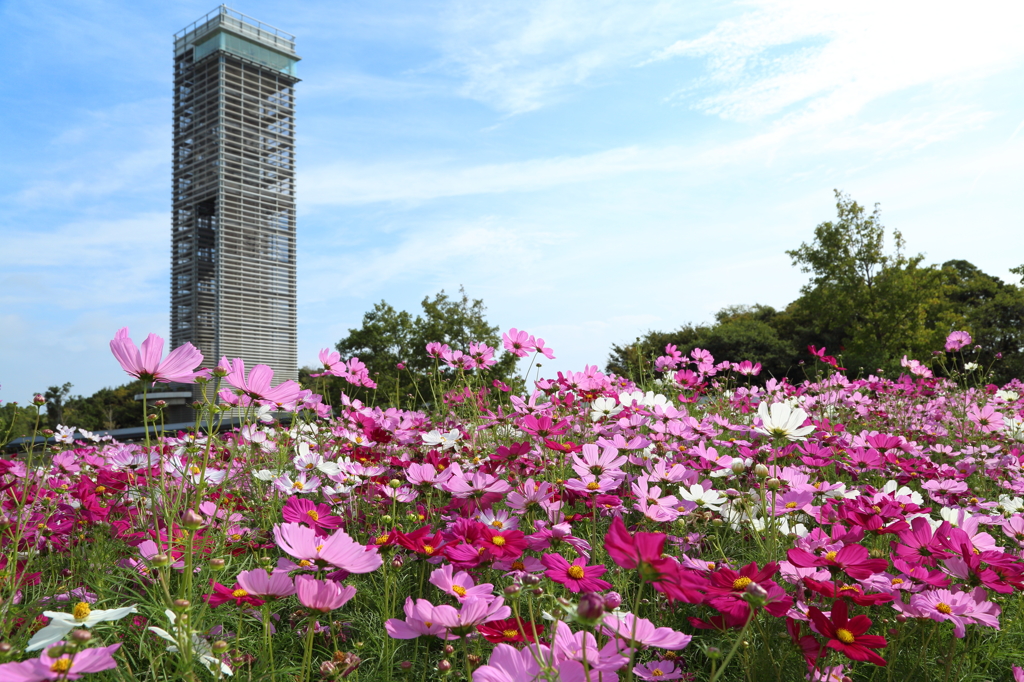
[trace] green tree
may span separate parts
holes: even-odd
[[[459,296],[451,297],[442,290],[432,298],[426,296],[421,303],[422,313],[415,316],[406,311],[399,311],[383,300],[363,315],[363,325],[358,329],[353,329],[335,345],[343,358],[356,357],[365,363],[372,379],[377,383],[377,390],[356,387],[336,378],[311,379],[310,375],[319,369],[303,368],[299,378],[306,386],[325,393],[329,399],[335,400],[340,391],[368,403],[372,401],[421,406],[433,400],[428,377],[435,369],[435,361],[426,354],[426,343],[433,342],[448,344],[451,348],[468,351],[469,342],[480,342],[501,349],[499,327],[487,324],[483,300],[469,298],[460,286]],[[508,381],[515,374],[516,358],[512,354],[495,354],[499,362],[487,371],[487,378]]]
[[[861,366],[868,372],[880,367],[889,370],[898,369],[901,356],[927,357],[933,349],[940,347],[943,332],[939,327],[939,319],[946,308],[945,289],[941,272],[934,266],[922,266],[923,255],[905,256],[903,237],[897,229],[893,231],[893,251],[885,251],[885,232],[877,204],[872,214],[836,189],[838,220],[820,223],[816,228],[813,242],[787,252],[803,272],[812,273],[811,281],[803,287],[799,306],[814,318],[817,330],[839,340],[843,346],[830,351],[843,350],[847,367]]]
[[[69,381],[60,386],[50,386],[44,393],[47,421],[49,428],[56,429],[58,425],[64,423],[64,405],[68,398],[72,385]]]

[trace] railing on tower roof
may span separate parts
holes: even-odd
[[[244,36],[252,37],[261,42],[287,53],[295,54],[295,36],[236,11],[224,5],[222,5],[191,24],[174,35],[176,50],[180,50],[194,43],[203,36],[221,27],[234,31]]]

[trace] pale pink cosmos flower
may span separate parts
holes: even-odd
[[[526,332],[511,328],[508,332],[503,335],[503,345],[505,350],[519,357],[527,357],[531,348],[535,345],[535,339]]]
[[[532,682],[543,679],[541,669],[538,660],[549,660],[550,656],[548,648],[542,645],[535,648],[529,647],[519,650],[505,643],[499,643],[495,647],[487,664],[480,667],[473,671],[473,682]]]
[[[459,571],[453,574],[454,569],[449,563],[442,567],[434,570],[428,581],[444,592],[455,597],[461,603],[468,598],[479,597],[487,597],[493,594],[493,584],[487,583],[476,585],[472,577],[466,571]]]
[[[411,597],[407,597],[404,607],[406,620],[390,619],[385,622],[385,629],[389,636],[395,639],[414,639],[422,635],[434,635],[442,638],[446,633],[446,626],[441,623],[437,614],[439,609],[449,609],[454,611],[453,607],[447,606],[435,606],[426,599],[419,599],[414,601]]]
[[[983,432],[993,432],[1003,430],[1005,425],[1003,415],[999,412],[995,410],[994,406],[988,405],[982,408],[972,404],[968,409],[967,414],[968,418]]]
[[[325,613],[339,608],[349,601],[356,593],[356,588],[352,586],[344,586],[336,582],[318,580],[306,575],[301,575],[295,578],[295,590],[300,603],[309,608]]]
[[[984,599],[985,592],[982,587],[982,602],[975,601],[975,594],[960,592],[952,592],[946,589],[936,589],[916,594],[911,599],[910,608],[906,610],[908,614],[931,619],[938,622],[949,621],[954,623],[954,635],[958,638],[964,638],[966,624],[979,623],[999,629],[998,616],[998,608],[995,604]]]
[[[439,623],[445,626],[448,631],[445,639],[457,639],[465,636],[475,631],[475,626],[495,620],[501,620],[507,618],[511,615],[511,609],[504,604],[504,599],[500,597],[476,596],[467,598],[461,602],[461,610],[456,611],[454,608],[445,606],[437,607],[435,614]]]
[[[643,618],[638,618],[629,612],[622,614],[606,614],[602,622],[602,626],[608,633],[616,636],[637,648],[651,646],[669,650],[679,650],[685,648],[690,642],[692,637],[665,627],[655,627],[651,621]]]
[[[948,336],[945,343],[945,349],[950,352],[959,350],[969,345],[972,341],[971,335],[965,331],[953,331]]]
[[[635,666],[633,670],[634,675],[642,680],[649,681],[665,682],[672,680],[681,679],[683,675],[683,668],[677,668],[675,662],[664,660],[662,661],[654,661],[646,664]]]
[[[275,541],[284,552],[300,560],[300,567],[302,562],[313,563],[322,566],[329,564],[351,573],[368,573],[380,567],[384,561],[379,555],[376,547],[367,548],[354,540],[342,529],[325,538],[318,536],[315,530],[304,525],[294,523],[274,524]]]
[[[228,367],[229,371],[225,379],[227,383],[242,392],[243,396],[242,404],[247,405],[254,401],[265,403],[280,405],[296,401],[302,392],[301,387],[294,381],[288,380],[272,388],[273,370],[267,365],[258,364],[252,368],[246,378],[244,361],[240,358],[235,358],[229,362],[226,357],[222,357],[219,366]],[[231,395],[231,391],[221,391],[221,397],[225,393]]]
[[[197,376],[210,376],[207,370],[195,371],[204,359],[202,353],[190,343],[186,343],[171,351],[166,358],[161,361],[164,339],[152,333],[142,343],[140,351],[129,336],[129,329],[125,327],[117,332],[110,344],[111,351],[122,367],[128,374],[146,382],[168,382],[194,383]]]
[[[261,568],[239,573],[236,579],[240,587],[252,595],[260,597],[279,598],[295,594],[296,590],[293,579],[289,576],[287,571],[275,570],[270,573]]]
[[[52,680],[77,680],[84,674],[98,672],[115,668],[117,664],[112,655],[122,645],[119,643],[106,647],[85,648],[73,654],[67,653],[57,657],[52,657],[45,651],[40,654],[39,658],[31,659],[17,663],[7,663],[0,666],[0,678],[7,682],[40,682]],[[53,643],[61,648],[67,642],[60,641]]]

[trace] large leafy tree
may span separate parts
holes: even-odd
[[[427,355],[426,344],[432,342],[447,344],[453,349],[467,351],[470,342],[480,342],[501,349],[499,327],[490,325],[485,318],[486,307],[481,299],[470,299],[461,287],[458,296],[452,297],[442,291],[432,297],[425,297],[421,303],[422,313],[415,316],[406,311],[399,311],[383,300],[363,315],[363,326],[350,332],[335,345],[343,358],[356,357],[365,363],[372,379],[378,384],[376,390],[356,387],[335,378],[310,379],[310,374],[319,371],[313,368],[304,368],[300,373],[303,384],[322,392],[334,400],[340,391],[367,402],[421,406],[433,401],[429,375],[435,370],[436,361]],[[510,354],[496,354],[499,363],[485,372],[488,379],[509,380],[515,372],[516,358]]]
[[[903,354],[922,358],[940,346],[944,333],[940,326],[941,317],[947,312],[945,282],[938,267],[922,265],[923,255],[906,256],[903,237],[897,229],[892,232],[893,248],[887,251],[878,205],[869,215],[864,207],[836,189],[837,220],[820,223],[815,229],[813,241],[787,252],[802,271],[811,274],[811,280],[803,287],[800,305],[815,321],[816,329],[841,342],[848,367],[896,369]]]

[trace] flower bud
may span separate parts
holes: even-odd
[[[32,401],[33,405],[40,406],[45,405],[46,401],[43,395],[39,394],[34,394]]]
[[[438,671],[445,673],[449,672],[451,670],[452,666],[451,662],[445,659],[438,662],[437,667]]]
[[[776,491],[781,488],[781,481],[777,478],[772,477],[768,479],[765,483],[766,488],[769,490]]]
[[[466,657],[469,663],[474,666],[478,665],[481,661],[481,656],[474,654],[470,654]]]
[[[382,522],[386,524],[391,524],[394,518],[390,515],[385,515],[381,517]]]
[[[541,587],[537,587],[533,589],[530,592],[533,596],[538,597],[542,596],[544,593],[544,589]]]
[[[152,403],[154,407],[161,408],[165,407],[167,405],[166,401],[162,400],[157,400]]]
[[[189,600],[183,599],[177,599],[173,601],[172,605],[175,611],[181,612],[186,610],[190,608],[191,604]]]
[[[769,477],[769,469],[764,465],[759,463],[754,466],[753,471],[756,477],[763,479]]]
[[[746,465],[744,461],[740,459],[737,459],[732,462],[731,467],[732,472],[736,475],[742,474],[746,469]]]
[[[92,639],[92,633],[85,629],[76,629],[71,632],[71,640],[76,643],[80,644],[88,642]]]
[[[592,593],[582,594],[577,609],[577,615],[582,619],[586,621],[596,621],[603,615],[605,607],[605,600],[600,594]]]
[[[187,509],[182,516],[181,525],[187,529],[192,530],[196,530],[200,528],[204,525],[204,521],[201,515],[200,515],[191,509]]]
[[[402,483],[400,480],[396,479],[391,479],[388,484],[390,488],[395,489],[397,489],[401,487]]]
[[[13,647],[11,644],[7,642],[0,642],[0,656],[8,656],[13,649]]]
[[[405,660],[400,663],[400,668],[403,670],[407,670],[411,669],[413,665],[411,661]]]
[[[504,588],[504,594],[507,596],[513,596],[519,593],[522,589],[519,584],[513,584]]]
[[[46,650],[47,655],[52,658],[57,658],[61,657],[65,653],[67,653],[67,648],[64,646],[55,646]]]
[[[163,553],[158,553],[152,557],[150,561],[153,566],[158,568],[167,566],[171,564],[172,560],[171,556]]]
[[[392,559],[391,564],[393,568],[400,568],[404,565],[404,561],[401,555],[396,554]]]
[[[608,592],[604,598],[604,608],[609,611],[618,608],[622,603],[622,598],[620,594],[616,592]]]
[[[453,646],[449,644],[444,647],[443,646],[443,650],[445,654],[445,655],[449,655],[453,654],[455,650]]]
[[[531,574],[524,576],[522,580],[525,585],[530,586],[535,586],[541,582],[541,577]]]
[[[208,563],[210,570],[215,571],[221,571],[225,569],[226,565],[225,559],[220,558],[212,558]]]
[[[329,676],[333,674],[337,668],[336,664],[332,661],[324,661],[320,667],[320,673],[325,676]]]
[[[213,642],[211,646],[212,652],[219,655],[225,653],[228,649],[228,643],[222,640],[218,640]]]

